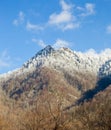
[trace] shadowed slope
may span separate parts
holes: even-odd
[[[77,102],[77,104],[80,104],[84,102],[85,101],[87,101],[91,99],[97,94],[100,92],[105,90],[111,83],[111,77],[109,76],[105,76],[107,77],[104,77],[100,79],[99,80],[97,83],[96,87],[94,89],[86,91],[83,95],[82,98],[80,98]]]

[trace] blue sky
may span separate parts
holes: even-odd
[[[74,50],[83,52],[88,50],[91,48],[98,52],[107,48],[111,48],[111,14],[110,16],[111,8],[111,0],[10,0],[1,0],[0,3],[0,74],[19,67],[41,49],[47,45],[51,45],[56,48],[62,47],[63,46],[68,47]]]

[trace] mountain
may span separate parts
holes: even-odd
[[[55,50],[49,45],[47,46],[43,49],[41,50],[33,57],[25,63],[23,65],[24,68],[28,68],[35,67],[35,68],[41,66],[43,63],[43,59],[52,54],[52,52],[53,54]]]
[[[68,48],[63,47],[57,50],[56,50],[49,45],[43,49],[41,50],[26,62],[24,63],[22,67],[13,71],[0,75],[0,83],[2,88],[7,94],[10,98],[19,99],[20,97],[26,99],[27,97],[27,101],[32,99],[33,101],[38,96],[40,92],[42,92],[44,88],[48,88],[49,84],[55,84],[57,82],[59,87],[64,81],[64,85],[63,89],[67,89],[67,86],[70,86],[67,91],[71,92],[71,91],[75,94],[70,94],[71,98],[74,100],[80,96],[81,94],[90,89],[94,89],[95,85],[96,87],[97,78],[100,77],[107,75],[110,73],[111,64],[111,54],[110,56],[111,50],[106,50],[106,51],[99,54],[96,53],[92,51],[89,51],[84,53],[73,51]],[[58,80],[56,81],[52,78],[56,76]],[[56,84],[56,90],[59,89]],[[92,82],[92,84],[89,83]],[[46,74],[49,73],[48,75]]]
[[[111,90],[111,50],[108,49],[98,54],[91,50],[87,52],[81,53],[82,52],[73,51],[68,48],[61,48],[57,50],[48,45],[23,64],[22,67],[8,73],[0,75],[0,110],[2,114],[0,116],[0,127],[6,130],[21,130],[19,129],[28,130],[30,127],[30,130],[36,129],[65,130],[75,130],[79,129],[88,130],[95,129],[99,130],[105,128],[110,129],[110,118],[109,114],[111,105],[110,104],[111,98],[110,94]],[[99,118],[103,118],[102,123]],[[100,123],[105,124],[101,126]]]
[[[61,71],[62,70],[68,70],[70,73],[75,71],[86,72],[84,73],[89,72],[93,73],[97,75],[100,71],[99,69],[105,64],[107,63],[104,63],[111,59],[111,56],[108,54],[111,54],[111,50],[110,50],[107,55],[107,51],[100,54],[96,54],[92,52],[89,51],[89,52],[84,53],[73,51],[68,48],[61,48],[57,50],[55,50],[50,46],[48,46],[39,52],[27,62],[23,65],[23,68],[26,69],[42,67],[44,66],[53,68],[54,69]],[[105,54],[106,52],[106,56]]]
[[[20,74],[31,72],[38,68],[45,67],[51,68],[56,70],[60,72],[65,70],[72,74],[75,72],[93,73],[94,74],[97,76],[99,75],[99,76],[103,74],[107,67],[107,71],[110,67],[110,64],[107,64],[110,62],[111,56],[111,50],[109,49],[107,49],[99,54],[96,53],[91,50],[92,51],[84,52],[84,53],[73,51],[68,48],[64,48],[64,47],[57,50],[56,50],[49,45],[47,46],[36,54],[26,62],[24,63],[22,67],[13,71],[9,72],[5,74],[0,75],[1,79],[9,77],[12,75],[15,77],[17,75],[22,75]]]

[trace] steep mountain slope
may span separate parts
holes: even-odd
[[[52,93],[60,93],[64,98],[64,100],[67,100],[66,103],[69,99],[69,101],[73,101],[77,98],[78,98],[80,94],[77,90],[77,89],[72,87],[72,86],[67,83],[62,74],[60,74],[57,72],[48,68],[43,68],[36,70],[32,73],[29,73],[19,77],[11,78],[8,80],[1,83],[1,86],[3,90],[4,90],[9,97],[17,100],[21,100],[27,102],[27,103],[33,101],[37,100],[37,97],[41,95],[44,91]]]
[[[101,75],[101,76],[104,75],[104,71],[106,72],[107,69],[108,73],[110,68],[111,50],[106,50],[106,51],[99,54],[97,54],[91,51],[85,53],[77,52],[71,50],[67,48],[61,48],[57,50],[56,50],[49,45],[40,51],[33,57],[25,63],[24,63],[22,67],[6,74],[0,75],[0,84],[2,88],[7,94],[10,97],[18,100],[19,98],[23,100],[25,99],[30,100],[34,100],[44,89],[45,88],[49,88],[51,82],[54,82],[51,87],[53,88],[54,84],[58,84],[57,86],[61,86],[60,84],[63,83],[64,88],[64,92],[68,88],[68,90],[70,93],[71,97],[73,97],[77,98],[83,93],[90,89],[94,89],[96,85],[97,79],[97,77]],[[58,77],[56,82],[53,78],[54,77]],[[46,74],[49,72],[50,76]],[[71,93],[71,89],[73,93],[72,95]],[[59,87],[55,87],[58,88],[59,90]]]
[[[24,63],[22,67],[6,74],[0,75],[0,113],[1,111],[0,120],[0,128],[6,130],[35,130],[40,129],[49,130],[76,130],[80,129],[85,130],[92,130],[96,129],[99,130],[104,129],[111,130],[111,116],[110,112],[111,108],[111,85],[111,77],[110,73],[111,67],[111,50],[108,50],[99,54],[90,51],[85,53],[77,52],[71,50],[67,48],[61,48],[55,51],[51,46],[47,46],[47,47],[38,52],[37,54],[25,63]]]

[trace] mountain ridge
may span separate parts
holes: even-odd
[[[71,73],[75,71],[80,71],[85,73],[89,72],[93,73],[98,76],[103,76],[108,74],[107,70],[106,72],[107,65],[111,59],[111,51],[110,49],[106,49],[106,50],[99,54],[98,54],[93,51],[84,52],[84,53],[76,51],[72,51],[71,49],[67,48],[64,47],[56,50],[49,45],[43,49],[36,53],[35,55],[22,65],[22,67],[10,72],[3,74],[0,75],[0,77],[5,78],[10,76],[11,75],[18,75],[29,72],[33,71],[37,68],[43,67],[45,66],[51,68],[52,68],[58,71],[67,70]],[[109,65],[109,70],[111,67],[111,65]]]

